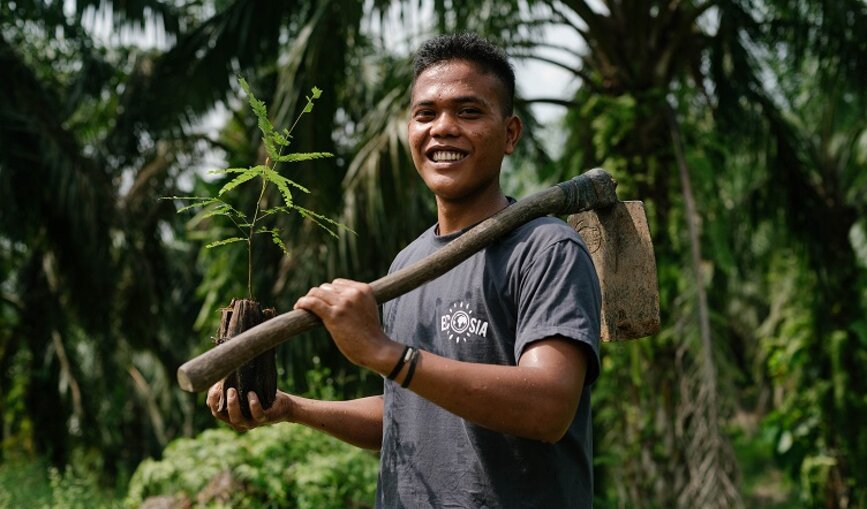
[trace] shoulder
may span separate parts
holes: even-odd
[[[527,277],[533,277],[541,272],[554,277],[564,276],[565,272],[578,270],[583,273],[594,270],[591,256],[584,242],[578,233],[564,221],[554,217],[541,217],[528,222],[487,248],[484,256],[488,264],[493,270],[502,271],[508,280],[517,285]]]
[[[522,252],[532,257],[556,245],[564,243],[588,254],[587,248],[583,240],[575,230],[560,218],[546,216],[532,220],[517,228],[502,241],[503,247],[507,249]]]

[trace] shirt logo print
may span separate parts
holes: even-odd
[[[448,339],[453,340],[457,343],[462,341],[466,342],[470,337],[474,335],[479,337],[486,338],[489,323],[486,321],[473,316],[474,312],[466,302],[460,301],[452,304],[449,309],[447,314],[441,316],[441,331],[448,333]]]

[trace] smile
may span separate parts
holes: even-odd
[[[465,153],[454,151],[450,151],[438,150],[440,151],[435,151],[430,155],[430,159],[436,162],[449,162],[458,161],[466,157]]]

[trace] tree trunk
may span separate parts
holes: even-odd
[[[277,386],[277,378],[275,348],[261,354],[228,375],[223,379],[223,391],[219,406],[219,411],[224,411],[227,406],[227,391],[231,388],[237,389],[243,415],[248,419],[252,418],[249,408],[247,394],[252,391],[256,393],[263,408],[268,409],[273,403],[276,396]],[[249,329],[275,316],[276,312],[274,308],[262,309],[260,303],[250,300],[233,300],[229,306],[221,310],[221,320],[215,344],[220,344]]]

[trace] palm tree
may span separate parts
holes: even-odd
[[[363,7],[355,1],[265,3],[236,0],[209,9],[154,1],[110,4],[117,30],[155,24],[167,34],[171,47],[144,51],[132,46],[102,46],[87,32],[87,18],[97,6],[86,1],[67,5],[34,1],[1,7],[0,58],[9,71],[0,101],[0,140],[13,149],[0,155],[0,178],[6,200],[2,220],[4,278],[10,291],[4,294],[2,315],[15,326],[2,336],[1,365],[0,389],[21,388],[20,406],[10,407],[17,431],[33,440],[37,449],[62,464],[75,444],[95,444],[111,452],[105,462],[113,466],[158,452],[168,439],[210,422],[172,382],[176,366],[208,343],[210,316],[235,284],[236,257],[231,251],[199,253],[183,240],[186,217],[176,217],[173,204],[157,198],[177,194],[190,164],[223,150],[231,165],[250,165],[260,158],[259,142],[249,114],[236,110],[218,140],[197,133],[196,121],[220,103],[233,107],[238,92],[233,75],[245,74],[260,96],[268,98],[276,126],[293,116],[305,91],[317,84],[326,90],[312,119],[295,132],[293,150],[327,150],[338,154],[337,164],[313,163],[300,169],[297,179],[315,190],[307,206],[341,218],[360,234],[334,243],[297,217],[284,219],[291,256],[260,250],[256,286],[269,289],[267,298],[284,310],[310,286],[340,274],[370,280],[384,273],[393,254],[433,219],[431,201],[425,200],[400,140],[400,110],[407,97],[407,57],[389,57],[380,43],[362,31]],[[294,342],[282,352],[289,377],[301,391],[311,359],[318,357],[353,391],[368,390],[375,379],[350,381],[354,373],[327,341],[313,337]],[[383,120],[390,124],[385,138],[352,131],[374,128]],[[58,70],[51,55],[64,50],[70,68]],[[383,13],[395,2],[382,1],[373,7]],[[399,225],[384,219],[401,209]],[[177,335],[195,322],[200,332]],[[196,186],[220,185],[192,176]]]
[[[1,225],[4,245],[15,246],[3,254],[12,269],[4,274],[4,284],[13,297],[3,314],[11,327],[4,327],[0,363],[4,367],[0,387],[19,396],[5,401],[3,411],[14,425],[3,429],[33,442],[37,448],[62,465],[73,441],[115,446],[107,450],[108,467],[158,449],[176,429],[177,422],[166,422],[162,415],[169,398],[157,396],[158,381],[147,382],[139,375],[153,366],[152,356],[169,365],[180,358],[169,342],[158,340],[194,310],[189,292],[170,292],[169,282],[196,276],[180,269],[186,261],[171,256],[160,235],[158,223],[171,212],[163,206],[142,212],[140,197],[146,186],[139,178],[127,193],[120,190],[127,168],[112,166],[100,148],[118,104],[100,100],[123,80],[122,59],[129,49],[120,48],[114,57],[95,45],[76,17],[67,17],[58,3],[22,2],[1,7],[0,57],[9,72],[0,99],[0,138],[4,147],[0,165],[4,204]],[[159,179],[171,158],[161,148],[139,156],[142,171]],[[162,15],[168,29],[177,24],[177,12],[154,3],[149,8]],[[139,20],[131,3],[115,11],[133,24]],[[151,429],[138,424],[138,412],[151,416]],[[129,399],[126,392],[142,394],[140,399]],[[136,353],[143,345],[151,350]],[[123,449],[121,443],[137,444]]]
[[[652,351],[635,344],[626,356],[645,356],[648,369],[661,365],[675,367],[676,376],[656,372],[643,377],[655,399],[649,401],[644,391],[634,388],[636,406],[658,423],[656,442],[666,444],[682,467],[640,453],[642,467],[614,475],[625,475],[622,489],[636,505],[649,497],[642,485],[661,506],[727,507],[739,504],[732,453],[719,425],[719,339],[735,332],[710,323],[714,306],[723,306],[725,295],[709,296],[703,265],[715,262],[725,269],[725,260],[706,260],[707,236],[700,231],[701,218],[693,185],[695,160],[725,172],[726,166],[713,160],[720,152],[694,134],[711,119],[718,138],[745,131],[744,124],[762,125],[777,143],[770,167],[779,170],[769,178],[778,210],[792,209],[802,213],[786,214],[791,231],[807,236],[809,246],[834,246],[846,280],[825,277],[825,303],[833,302],[834,327],[853,322],[859,312],[853,252],[847,236],[857,216],[855,207],[843,204],[855,169],[844,178],[839,171],[851,159],[801,154],[799,148],[807,146],[773,99],[781,92],[765,85],[769,69],[765,53],[784,43],[788,57],[782,69],[798,73],[797,62],[806,60],[823,67],[825,85],[846,83],[848,96],[863,98],[865,39],[855,27],[865,18],[864,2],[844,2],[833,5],[792,1],[762,2],[763,22],[753,19],[760,2],[717,1],[661,2],[606,1],[599,9],[581,0],[552,2],[552,11],[588,45],[574,74],[581,80],[568,121],[572,137],[561,175],[599,164],[612,165],[626,185],[634,188],[652,207],[661,267],[682,260],[691,266],[695,305],[684,308],[670,307],[673,328],[662,334],[670,339]],[[827,506],[844,506],[850,491],[841,480],[856,474],[848,467],[859,452],[858,438],[844,446],[836,446],[859,433],[840,433],[831,425],[824,436],[836,459],[828,481]],[[616,420],[617,426],[602,426],[618,436],[647,436],[646,421]],[[861,408],[857,405],[822,405],[828,422],[858,422],[857,414],[844,418],[842,408]],[[660,282],[664,296],[680,293],[682,277],[675,273],[661,273]],[[642,483],[650,470],[664,479],[662,491]],[[861,130],[844,135],[843,153],[849,155]],[[814,264],[834,259],[824,248],[812,247]],[[817,359],[832,359],[817,340],[814,350]],[[826,363],[821,372],[848,373],[853,366],[833,368]],[[715,273],[713,283],[727,287],[724,269]],[[702,195],[702,203],[714,203],[714,195]],[[855,333],[850,328],[848,344],[854,349]],[[698,184],[711,191],[716,186],[707,180]],[[680,338],[692,336],[701,341],[684,343]],[[817,330],[817,337],[828,337],[830,331]],[[684,134],[683,123],[690,124],[691,133]],[[678,494],[676,499],[666,499],[665,492]],[[820,172],[818,177],[810,169],[815,163]],[[825,218],[820,224],[804,218]],[[798,197],[780,203],[783,196]],[[860,125],[851,118],[845,125]],[[829,148],[826,140],[816,148]]]

